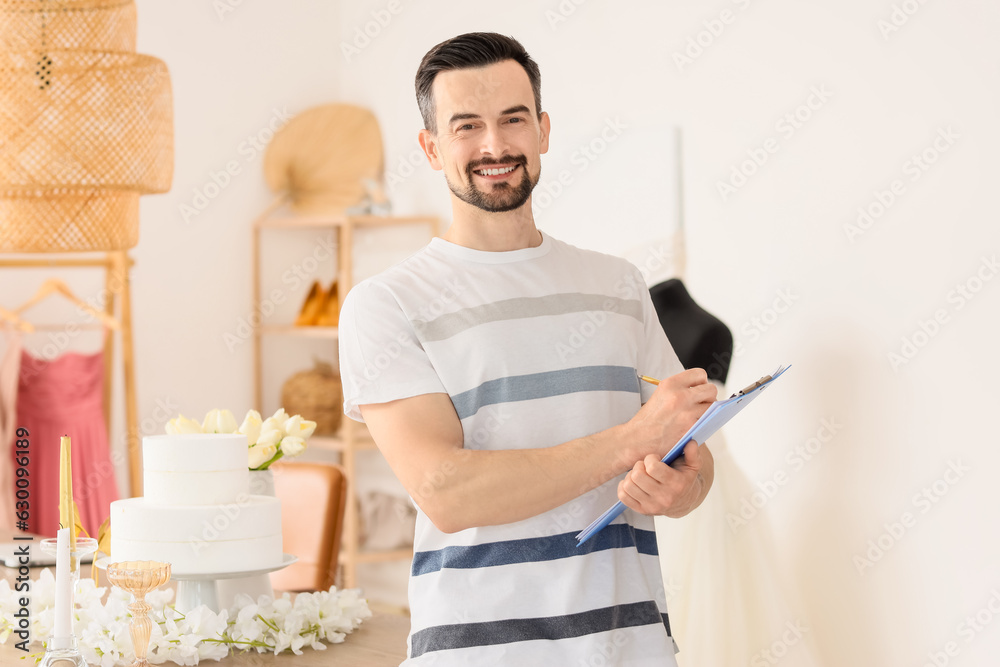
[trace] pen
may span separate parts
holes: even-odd
[[[660,381],[654,378],[647,376],[643,375],[639,375],[639,379],[654,385],[659,385]]]

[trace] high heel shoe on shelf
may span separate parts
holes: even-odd
[[[339,310],[340,306],[339,301],[337,280],[334,280],[329,289],[325,293],[323,301],[315,324],[319,326],[334,327],[338,326],[339,320]]]
[[[295,326],[310,326],[315,325],[319,317],[325,301],[325,295],[318,281],[314,281],[301,308],[300,312],[295,321]]]

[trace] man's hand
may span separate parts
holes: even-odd
[[[675,518],[686,515],[701,503],[711,485],[714,469],[711,453],[706,449],[702,453],[694,442],[685,447],[684,457],[674,462],[673,467],[664,464],[661,459],[690,428],[717,398],[717,388],[709,382],[705,369],[693,368],[662,380],[651,398],[626,425],[631,433],[631,445],[622,454],[631,457],[626,465],[638,460],[619,485],[618,497],[628,507],[646,515],[665,515]]]
[[[653,454],[657,460],[662,459],[717,398],[717,388],[709,382],[705,369],[692,368],[662,380],[652,396],[625,426],[628,432],[627,447],[622,449],[623,462],[622,469],[628,469],[637,461],[644,459],[648,455]]]
[[[686,445],[683,456],[669,466],[654,455],[649,455],[637,463],[618,485],[618,499],[629,508],[646,515],[660,515],[676,518],[684,516],[700,505],[709,489],[714,475],[714,467],[712,457],[706,446],[700,447],[693,441]]]

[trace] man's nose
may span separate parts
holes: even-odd
[[[483,136],[483,142],[479,151],[483,154],[491,156],[498,159],[505,154],[509,146],[506,136],[500,126],[494,125],[488,125]]]

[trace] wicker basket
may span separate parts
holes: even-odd
[[[299,414],[305,419],[317,422],[316,435],[332,435],[339,430],[342,418],[342,392],[340,375],[335,372],[330,364],[316,360],[313,369],[296,373],[285,382],[282,389],[282,405],[289,414]]]
[[[169,190],[173,174],[173,117],[170,78],[165,64],[158,59],[130,52],[135,46],[135,4],[127,1],[70,0],[52,4],[19,0],[0,0],[0,252],[49,252],[129,249],[138,242],[138,195]]]

